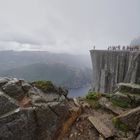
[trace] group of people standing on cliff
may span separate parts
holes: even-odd
[[[134,51],[140,51],[140,46],[122,46],[122,48],[119,44],[118,46],[110,46],[109,45],[108,50],[115,50],[113,51],[117,50],[121,50]]]

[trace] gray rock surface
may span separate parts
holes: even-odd
[[[33,109],[25,109],[27,110],[23,110],[16,112],[15,112],[6,116],[2,118],[0,118],[0,139],[3,140],[34,140],[32,139],[37,140],[36,127],[36,123],[34,117],[34,113]]]
[[[124,113],[117,117],[115,117],[125,124],[131,129],[136,130],[137,128],[137,126],[140,121],[140,106]]]
[[[140,134],[140,121],[137,125],[135,133],[136,133],[136,135]]]
[[[120,92],[116,92],[112,97],[112,99],[118,101],[119,102],[120,101],[124,102],[129,103],[131,102],[131,98],[130,100],[129,96],[126,96],[128,95]]]
[[[4,95],[1,91],[0,93],[0,116],[4,115],[5,114],[18,108],[20,106],[17,105],[13,102],[12,102],[10,98],[8,98],[5,96]]]
[[[89,120],[93,125],[99,132],[101,134],[106,138],[108,138],[114,136],[114,134],[112,130],[104,123],[97,117],[93,116],[89,116],[88,118]]]
[[[116,87],[116,84],[121,82],[128,83],[135,83],[140,84],[140,51],[114,51],[96,50],[92,50],[90,51],[93,69],[93,85],[92,83],[93,90],[97,91],[98,92],[109,93],[113,91]]]
[[[108,110],[109,110],[117,115],[119,115],[125,112],[126,110],[123,108],[116,106],[113,105],[111,101],[108,101],[110,100],[104,97],[103,97],[99,99],[99,104],[104,108]]]
[[[132,94],[136,94],[140,95],[140,84],[124,83],[119,83],[118,85],[117,83],[118,90],[121,92],[128,92]]]
[[[31,85],[25,82],[22,82],[22,87],[25,92],[28,92],[30,90],[31,86]]]
[[[22,99],[24,96],[24,92],[21,85],[19,85],[18,81],[12,80],[10,81],[4,85],[2,87],[3,91],[8,95],[11,96],[16,99]]]
[[[140,133],[137,138],[136,139],[136,140],[140,140]]]
[[[5,77],[1,77],[0,80],[0,86],[4,85],[5,84],[9,81],[9,79]]]
[[[22,81],[19,80],[15,78],[14,79],[10,78],[8,80],[2,79],[0,79],[1,83],[0,88],[3,91],[0,91],[0,140],[49,140],[56,139],[58,130],[60,129],[65,121],[70,115],[70,107],[65,97],[65,94],[60,94],[60,90],[59,88],[59,93],[44,93],[40,90],[26,82],[22,80]]]
[[[111,98],[111,99],[116,101],[119,102],[125,103],[129,105],[127,106],[134,107],[139,106],[140,104],[140,85],[136,84],[126,83],[120,83],[116,85],[118,86],[118,87],[116,91]]]

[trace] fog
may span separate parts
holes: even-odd
[[[97,49],[106,49],[108,45],[125,45],[130,44],[131,40],[139,36],[140,36],[140,27],[139,29],[140,21],[140,0],[0,0],[0,50],[19,50],[17,51],[26,50],[44,50],[59,53],[88,54],[90,49],[95,45]]]

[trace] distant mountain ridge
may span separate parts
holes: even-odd
[[[45,51],[0,51],[0,72],[4,70],[12,69],[15,68],[19,67],[36,63],[45,63],[49,64],[54,63],[61,63],[69,65],[74,67],[81,68],[88,67],[86,68],[91,68],[90,57],[91,56],[85,55],[78,55],[66,54],[62,53],[62,54],[53,53]]]
[[[68,88],[79,88],[89,84],[92,81],[90,80],[91,74],[91,70],[87,68],[88,69],[81,70],[83,69],[79,69],[65,65],[60,63],[54,64],[36,63],[37,64],[33,64],[24,66],[1,72],[0,75],[2,76],[11,77],[9,76],[21,78],[25,79],[29,81],[43,80],[47,80],[52,81],[56,84],[60,86],[64,86]]]
[[[58,54],[47,52],[31,51],[33,52],[27,51],[18,52],[14,51],[0,51],[0,76],[13,77],[22,78],[29,81],[42,80],[50,80],[54,82],[55,84],[69,88],[77,88],[82,87],[88,85],[91,81],[91,77],[90,60],[87,56],[83,55],[78,55],[62,54]]]

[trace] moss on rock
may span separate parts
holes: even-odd
[[[102,96],[102,95],[103,94],[94,92],[90,92],[86,95],[86,99],[97,100]]]
[[[32,84],[44,92],[55,92],[56,90],[56,89],[52,82],[50,81],[35,81],[33,82],[32,83]]]

